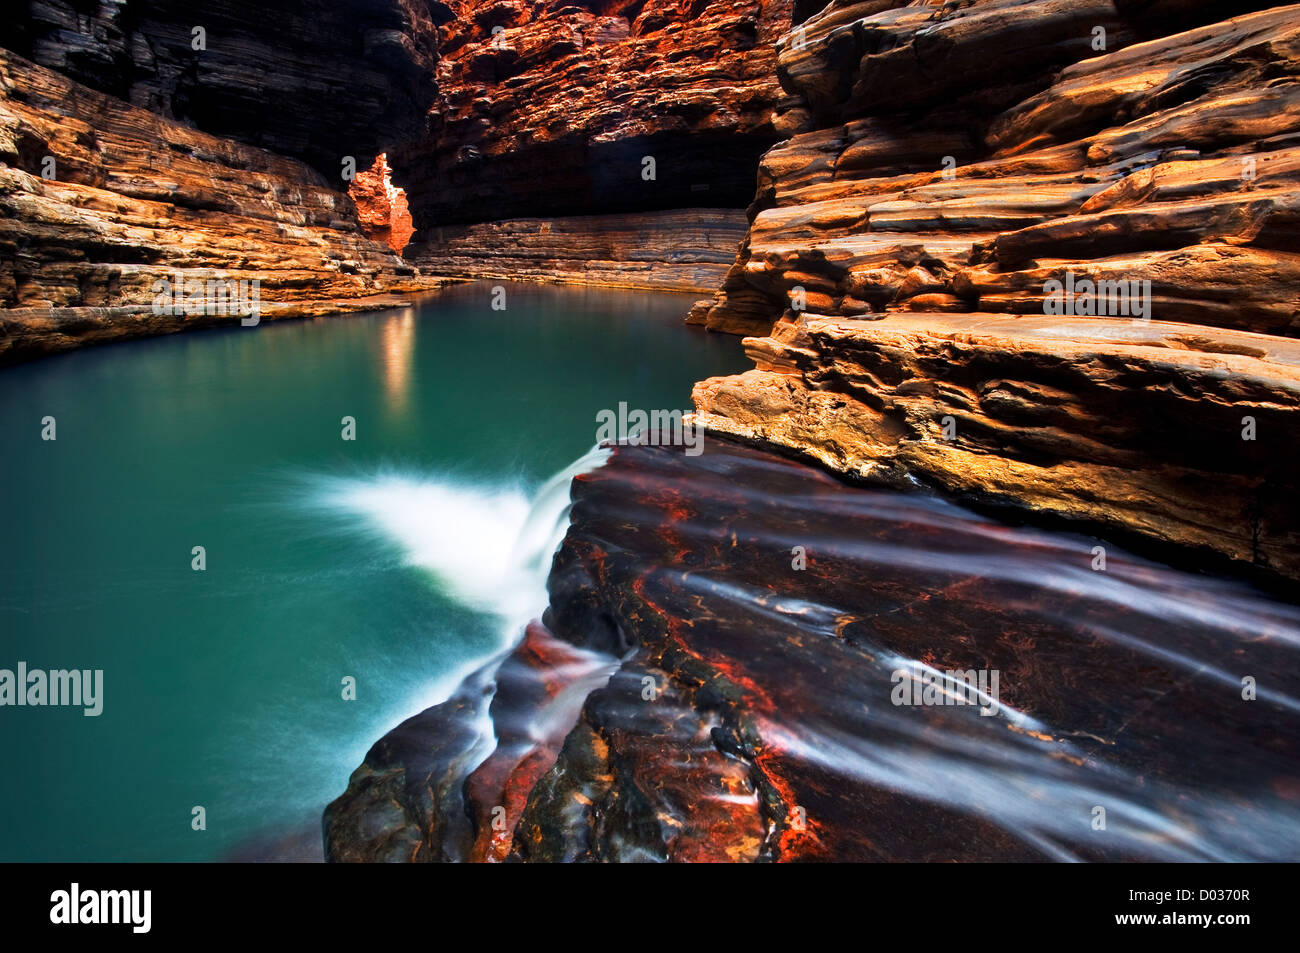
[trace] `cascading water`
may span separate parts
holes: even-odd
[[[546,581],[553,555],[568,528],[569,490],[574,476],[594,470],[607,460],[610,450],[596,447],[546,480],[530,499],[519,485],[500,485],[490,488],[457,477],[385,470],[367,477],[327,477],[319,480],[311,505],[323,511],[354,522],[354,527],[382,535],[401,548],[406,563],[426,571],[436,587],[467,609],[496,617],[499,639],[489,653],[463,657],[455,667],[392,709],[387,718],[391,724],[446,699],[465,677],[493,657],[508,651],[522,636],[524,626],[546,608]],[[491,726],[484,721],[486,739],[491,739]]]
[[[1241,861],[1291,859],[1300,848],[1300,680],[1300,609],[1238,581],[1198,575],[1134,556],[1105,540],[1002,523],[926,494],[849,488],[813,468],[713,441],[701,457],[630,446],[574,489],[580,508],[550,578],[552,629],[562,638],[582,644],[632,644],[599,704],[588,707],[595,734],[620,740],[622,777],[653,777],[655,785],[622,792],[616,803],[644,802],[644,813],[622,828],[606,826],[602,857],[749,855],[764,830],[770,855],[785,858]],[[580,831],[608,816],[615,798],[577,819],[564,814],[568,801],[537,795],[531,817],[544,818],[515,842],[526,851],[548,824]],[[766,798],[737,798],[736,761]],[[651,705],[640,692],[647,676],[663,690]],[[582,770],[577,748],[556,774]],[[663,848],[645,839],[663,817]],[[709,829],[735,831],[734,840],[706,836]],[[791,826],[796,806],[807,825]],[[690,847],[678,832],[699,832]]]
[[[558,477],[531,519],[532,490],[592,444],[602,407],[682,407],[694,381],[747,366],[736,340],[685,327],[680,319],[694,297],[507,283],[509,312],[490,308],[493,284],[462,283],[403,311],[157,338],[124,347],[94,348],[5,370],[0,377],[0,429],[12,451],[0,473],[0,496],[9,501],[0,556],[0,667],[103,669],[105,703],[100,718],[28,707],[0,717],[0,748],[12,764],[30,766],[0,788],[0,860],[213,860],[252,841],[264,843],[301,831],[296,857],[320,856],[320,812],[384,731],[453,691],[465,670],[501,651],[545,604],[543,581],[551,534],[560,532],[568,481]],[[58,441],[29,439],[45,414],[58,417]],[[188,823],[192,805],[205,805],[212,823],[200,836]],[[357,420],[357,440],[340,439],[344,414]],[[344,678],[355,678],[356,698],[343,697]],[[202,571],[191,565],[199,545],[207,554]],[[96,779],[91,801],[80,778]]]

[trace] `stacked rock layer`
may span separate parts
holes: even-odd
[[[782,38],[778,70],[796,100],[776,121],[794,133],[763,156],[749,235],[719,294],[692,316],[713,329],[745,333],[756,370],[696,386],[698,418],[712,430],[805,456],[850,477],[902,485],[918,481],[975,501],[1006,502],[1149,540],[1203,548],[1273,575],[1300,576],[1300,541],[1294,507],[1300,422],[1300,173],[1300,6],[1276,7],[1219,20],[1229,5],[1167,2],[977,0],[959,4],[873,2],[831,4]]]
[[[94,342],[247,319],[221,302],[207,298],[208,281],[258,282],[259,320],[379,307],[397,302],[393,296],[437,286],[362,232],[353,203],[303,162],[200,132],[82,85],[0,49],[0,309],[0,361],[11,362]],[[188,311],[174,290],[188,282],[203,282],[204,294]],[[158,306],[161,294],[181,303],[181,312]]]
[[[777,81],[775,41],[791,25],[790,0],[659,0],[653,3],[595,0],[576,5],[548,0],[451,0],[446,6],[434,4],[438,35],[437,93],[424,134],[389,151],[397,183],[407,190],[417,228],[523,218],[605,214],[679,208],[743,208],[752,197],[756,160],[779,136],[772,123],[774,107],[782,94]]]

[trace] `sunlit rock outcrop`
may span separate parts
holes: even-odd
[[[388,246],[400,255],[415,231],[404,190],[393,185],[386,155],[380,154],[369,169],[358,172],[348,189],[348,194],[356,206],[360,225],[367,236]]]
[[[1210,549],[1267,572],[1300,575],[1292,492],[1300,424],[1300,362],[1293,343],[1300,321],[1300,6],[1279,7],[1219,20],[1239,4],[979,1],[961,4],[833,3],[781,40],[780,73],[795,100],[777,119],[794,133],[763,156],[751,226],[740,255],[710,308],[696,308],[692,318],[716,329],[757,335],[746,343],[758,369],[742,377],[704,382],[694,392],[701,419],[711,429],[810,457],[839,472],[868,479],[915,480],[980,501],[1014,501],[1041,514],[1096,521],[1114,531]]]
[[[258,320],[377,307],[402,300],[392,296],[433,286],[413,267],[362,234],[352,202],[302,162],[203,133],[82,85],[0,49],[0,309],[0,361],[11,362],[88,343],[246,320],[235,304],[207,294],[207,281],[257,282]],[[187,282],[203,282],[205,290],[186,305],[176,288]],[[159,309],[160,294],[171,296]]]

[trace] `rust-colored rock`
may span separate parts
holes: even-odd
[[[391,183],[391,171],[385,154],[380,154],[369,169],[358,172],[348,190],[349,196],[356,205],[360,224],[366,235],[373,240],[388,245],[396,254],[401,254],[415,230],[413,225],[405,192]]]
[[[963,311],[1043,312],[1043,282],[1071,270],[1082,276],[1152,280],[1153,318],[1288,334],[1297,329],[1297,204],[1300,191],[1300,111],[1294,94],[1300,63],[1294,51],[1300,29],[1300,7],[1283,7],[1117,49],[1153,25],[1147,19],[1114,21],[1113,5],[985,0],[957,8],[911,7],[879,13],[880,2],[828,9],[802,25],[803,49],[783,39],[782,71],[804,102],[785,115],[800,117],[800,132],[763,156],[755,216],[744,250],[709,317],[710,327],[764,333],[798,287],[816,297],[806,310],[850,316],[916,309],[914,299],[941,296]],[[983,60],[986,72],[1023,74],[1025,46],[1038,30],[1075,39],[1037,46],[1047,62],[1080,61],[1061,70],[1026,70],[1014,90],[994,97],[985,85],[960,95],[953,85],[972,83],[956,66],[966,56]],[[846,40],[889,51],[855,58],[834,57]],[[1107,53],[1092,50],[1090,25],[1109,25]],[[935,60],[916,66],[922,49]]]
[[[519,3],[512,0],[449,0],[438,19],[441,57],[437,69],[438,94],[425,134],[388,150],[396,182],[407,190],[417,228],[502,220],[703,207],[743,208],[752,197],[754,168],[759,155],[780,136],[771,119],[779,97],[774,40],[790,26],[791,0],[652,0],[648,3]]]
[[[81,85],[5,51],[0,51],[0,229],[0,359],[8,363],[93,342],[242,320],[227,313],[157,313],[158,281],[257,280],[261,301],[261,319],[391,306],[408,299],[399,296],[437,286],[414,268],[362,234],[352,202],[304,163],[197,131]]]
[[[1294,344],[1300,319],[1300,6],[1277,7],[1213,22],[1241,4],[976,1],[959,5],[831,4],[780,42],[780,73],[793,96],[777,119],[792,135],[763,156],[749,235],[703,322],[713,329],[755,335],[747,345],[760,371],[696,387],[699,417],[708,427],[801,454],[846,475],[898,483],[912,478],[972,499],[1014,501],[1040,515],[1092,521],[1146,538],[1195,546],[1286,576],[1298,576],[1296,509],[1288,504],[1300,427]],[[944,417],[956,428],[948,440],[939,435]]]
[[[382,738],[325,815],[330,859],[411,859],[566,861],[744,861],[1281,860],[1300,850],[1295,819],[1300,730],[1296,653],[1300,614],[1241,583],[1216,580],[1137,559],[1105,540],[1006,525],[922,493],[850,487],[812,467],[711,438],[698,458],[671,448],[622,446],[604,467],[575,479],[572,523],[552,566],[547,631],[607,662],[585,667],[536,625],[501,667],[491,713],[501,764],[467,758],[493,665],[469,679],[461,692]],[[569,690],[587,694],[581,709],[554,719],[549,707]],[[1248,700],[1242,679],[1258,679],[1259,696]],[[483,826],[499,805],[503,831]],[[943,689],[922,696],[922,679]]]

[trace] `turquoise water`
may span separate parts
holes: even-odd
[[[595,443],[597,410],[687,408],[693,381],[746,368],[738,340],[683,325],[691,297],[509,284],[506,311],[492,311],[487,284],[459,286],[408,310],[188,334],[90,349],[0,371],[0,434],[6,454],[0,479],[4,531],[0,546],[0,669],[103,669],[103,714],[90,718],[74,707],[0,708],[0,860],[206,860],[229,856],[251,843],[296,834],[299,853],[318,851],[319,811],[338,794],[370,745],[390,726],[441,698],[467,668],[493,651],[545,603],[539,573],[520,563],[518,542],[539,487]],[[548,538],[560,514],[554,505],[533,510],[533,541]],[[356,441],[340,439],[344,416],[356,418]],[[45,416],[55,417],[57,440],[40,439]],[[192,569],[194,546],[206,547],[206,570]],[[193,807],[206,810],[206,830],[192,830]],[[356,679],[356,700],[343,700],[343,678]]]

